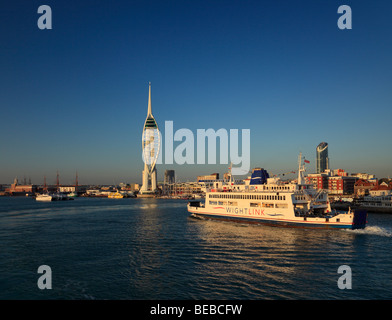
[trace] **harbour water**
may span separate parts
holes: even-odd
[[[392,299],[392,215],[369,213],[367,228],[362,230],[318,230],[264,226],[196,219],[188,216],[185,200],[141,199],[106,199],[78,198],[73,201],[40,203],[31,198],[17,197],[0,197],[0,299],[38,299],[183,300],[231,300],[235,299],[260,300],[388,299]],[[37,287],[37,279],[42,275],[36,272],[41,264],[50,266],[52,273],[52,290],[42,290]],[[350,266],[352,274],[352,289],[338,289],[338,279],[343,275],[338,273],[338,268],[343,265]]]

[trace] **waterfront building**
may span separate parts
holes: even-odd
[[[62,193],[85,193],[87,189],[87,186],[79,185],[61,185],[59,188],[59,192]]]
[[[336,176],[348,176],[348,175],[347,171],[346,173],[344,169],[334,169],[333,171],[333,175]]]
[[[209,175],[205,175],[199,176],[197,178],[197,182],[211,181],[218,180],[219,180],[219,173],[213,173]]]
[[[376,185],[371,189],[369,191],[370,196],[374,197],[383,196],[387,196],[392,194],[392,186],[391,186],[384,182],[384,183],[379,184]]]
[[[354,186],[354,192],[355,196],[359,197],[366,196],[370,194],[369,191],[375,187],[376,185],[376,181],[369,181],[364,179],[361,179],[357,180]]]
[[[151,110],[151,83],[149,83],[148,111],[146,119],[144,125],[142,136],[142,152],[144,164],[144,169],[142,175],[142,186],[139,193],[139,196],[144,197],[154,197],[158,190],[157,185],[157,175],[156,162],[159,156],[161,139],[159,129]]]
[[[322,142],[317,146],[316,151],[316,173],[321,173],[328,169],[329,169],[328,147],[328,143],[324,142]]]
[[[175,183],[175,171],[173,170],[165,170],[164,177],[164,182],[165,186],[167,184],[171,184]]]
[[[308,174],[307,178],[306,176],[307,183],[312,184],[314,188],[319,189],[317,190],[324,189],[328,189],[328,174],[324,173],[320,173],[318,174]]]
[[[140,188],[139,184],[135,183],[126,184],[122,183],[122,185],[120,182],[119,186],[121,190],[128,191],[132,191],[134,192],[139,190]]]
[[[202,185],[196,182],[174,182],[176,183],[171,183],[165,184],[165,183],[161,185],[163,198],[164,197],[191,197],[197,195],[202,195],[205,190],[204,191]]]
[[[362,173],[352,173],[351,176],[356,177],[360,178],[358,179],[370,180],[374,180],[375,183],[376,178],[374,174]]]
[[[345,172],[339,171],[335,171],[335,173],[339,173],[344,175],[330,175],[332,174],[331,170],[326,170],[325,172],[316,174],[308,174],[306,178],[305,177],[306,182],[312,184],[314,188],[319,190],[323,189],[329,191],[327,192],[332,195],[355,194],[355,184],[358,179],[357,177],[347,176]]]
[[[15,178],[13,184],[11,184],[10,188],[8,188],[4,191],[8,194],[12,196],[20,195],[33,194],[37,191],[37,187],[36,185],[28,184],[19,184],[19,182],[17,178]]]
[[[354,188],[355,182],[359,179],[355,177],[343,176],[331,176],[333,177],[328,177],[328,190],[329,194],[343,195],[344,194],[354,194]]]

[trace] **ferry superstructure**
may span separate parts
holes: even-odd
[[[213,188],[207,190],[204,204],[200,201],[190,201],[187,206],[188,212],[195,216],[224,220],[275,225],[280,225],[298,227],[325,228],[341,228],[356,229],[365,228],[367,221],[367,212],[363,210],[349,211],[345,213],[340,213],[331,210],[327,192],[323,190],[315,190],[311,184],[307,184],[304,179],[305,165],[302,161],[302,157],[300,153],[298,176],[297,182],[285,183],[278,178],[269,178],[268,173],[262,169],[254,169],[250,185],[241,185],[230,183],[224,188]]]

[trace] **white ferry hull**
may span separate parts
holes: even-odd
[[[195,207],[188,203],[188,212],[197,217],[202,217],[210,219],[229,221],[251,223],[277,226],[296,227],[331,229],[360,229],[365,228],[367,221],[367,211],[357,211],[350,214],[342,214],[332,218],[310,217],[293,217],[287,218],[279,214],[265,214],[260,212],[254,211],[247,215],[232,213],[225,213],[225,208],[213,208],[213,213],[203,207]]]

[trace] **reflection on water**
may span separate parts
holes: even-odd
[[[314,285],[314,274],[318,274],[315,269],[319,263],[317,258],[322,256],[326,251],[339,253],[334,248],[334,239],[337,235],[332,232],[276,227],[257,225],[249,225],[205,220],[198,224],[198,245],[202,259],[197,259],[197,268],[203,271],[203,277],[199,278],[197,286],[207,285],[209,282],[220,283],[220,287],[216,292],[216,298],[225,298],[225,292],[234,286],[241,290],[243,294],[242,298],[253,296],[289,298],[293,297],[302,298],[296,285],[300,281],[311,290]],[[352,241],[349,235],[344,241]],[[241,298],[240,295],[233,298]],[[328,259],[332,259],[330,254]],[[277,288],[281,288],[278,293]]]
[[[4,205],[0,207],[1,226],[0,235],[0,268],[1,298],[28,299],[206,299],[391,299],[391,292],[385,289],[392,286],[389,271],[392,264],[391,249],[392,222],[384,216],[372,216],[367,229],[350,231],[299,229],[216,221],[189,217],[186,208],[186,201],[146,199],[78,199],[55,204],[41,204],[23,199],[16,201],[0,199]],[[39,264],[49,264],[57,277],[50,294],[36,290],[36,269]],[[344,292],[337,287],[337,268],[345,263],[353,269],[353,290]]]

